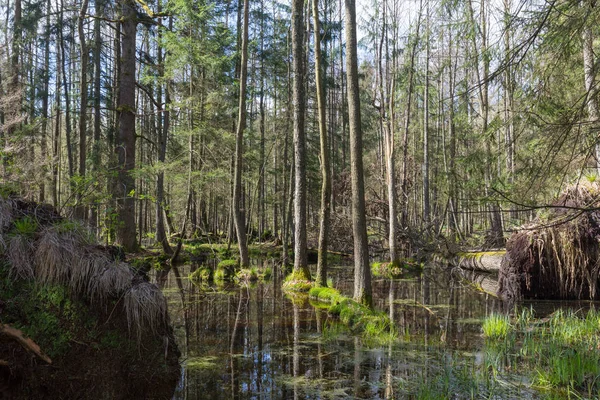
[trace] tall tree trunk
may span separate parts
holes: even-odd
[[[408,147],[408,142],[411,117],[412,99],[414,88],[414,81],[415,63],[417,50],[420,39],[421,12],[422,8],[422,0],[419,9],[419,13],[417,22],[415,35],[410,54],[408,75],[408,87],[406,111],[403,133],[402,146],[402,163],[401,200],[400,208],[401,214],[401,227],[405,229],[408,227]]]
[[[358,74],[356,13],[355,0],[344,0],[345,6],[346,65],[348,90],[347,88],[350,136],[350,143],[352,202],[352,219],[354,243],[354,300],[372,307],[372,299],[371,276],[369,265],[368,244],[366,221],[362,149],[363,149]]]
[[[59,29],[60,45],[61,57],[62,61],[61,65],[63,84],[65,99],[65,133],[67,153],[68,168],[69,178],[72,179],[74,175],[74,159],[72,145],[72,135],[70,94],[71,90],[70,89],[71,85],[70,76],[66,72],[67,70],[65,64],[67,63],[65,45],[66,47],[66,41],[63,34],[63,29]],[[62,28],[64,20],[63,14],[65,7],[65,3],[61,0],[60,25]]]
[[[429,231],[431,222],[429,168],[429,113],[429,105],[430,65],[429,61],[430,55],[430,45],[429,40],[430,36],[430,8],[429,1],[427,1],[426,9],[425,60],[426,67],[425,74],[424,96],[423,127],[423,164],[422,168],[423,182],[423,220],[426,230]]]
[[[300,0],[292,0],[292,38],[293,96],[294,114],[293,118],[294,132],[295,187],[294,204],[294,250],[295,254],[294,265],[294,272],[303,274],[305,279],[310,279],[310,273],[307,263],[306,201],[307,195],[306,172],[306,143],[305,120],[305,71],[304,66],[305,52],[303,47],[304,43],[304,2]]]
[[[135,181],[131,173],[135,167],[135,143],[136,139],[135,126],[135,119],[136,107],[135,100],[136,78],[136,32],[137,22],[136,3],[132,0],[121,0],[119,4],[121,8],[121,24],[122,28],[121,49],[121,62],[120,62],[117,115],[118,119],[118,128],[115,146],[115,151],[117,155],[117,176],[112,197],[116,198],[117,210],[116,242],[127,251],[135,251],[138,247],[136,236],[135,213]]]
[[[77,200],[77,205],[75,209],[75,217],[81,219],[85,219],[85,207],[83,204],[83,191],[85,191],[86,158],[87,144],[87,94],[88,90],[87,83],[88,51],[85,35],[84,26],[84,21],[86,17],[88,5],[88,0],[83,0],[79,13],[78,22],[78,31],[80,43],[80,55],[81,59],[80,66],[80,101],[79,124],[79,175],[82,180],[82,186],[78,187]]]
[[[51,191],[52,199],[52,203],[54,207],[58,207],[59,203],[59,196],[60,192],[59,187],[59,168],[60,160],[59,160],[61,124],[61,105],[60,101],[61,95],[61,70],[60,66],[62,62],[61,57],[61,52],[57,50],[56,61],[56,66],[57,76],[55,86],[55,119],[55,123],[52,146],[52,187]]]
[[[322,286],[327,286],[327,258],[330,217],[331,184],[329,152],[326,113],[326,104],[324,82],[324,76],[325,70],[322,64],[321,47],[321,30],[319,16],[318,0],[312,0],[313,23],[314,29],[315,63],[315,77],[317,93],[318,113],[318,119],[320,139],[321,171],[322,178],[321,197],[319,242],[316,284]]]
[[[3,145],[6,148],[10,148],[10,141],[14,140],[14,133],[21,120],[21,108],[22,98],[21,94],[20,73],[21,75],[19,60],[22,43],[22,5],[21,0],[15,0],[13,22],[13,33],[10,66],[10,70],[11,76],[9,82],[8,92],[15,97],[7,107],[9,112],[5,114],[4,128],[6,136]],[[8,154],[3,156],[3,161],[4,177],[5,181],[10,180],[10,159],[14,154]]]
[[[104,11],[105,7],[104,0],[96,0],[96,17],[94,23],[94,49],[93,53],[94,63],[94,122],[92,152],[92,169],[95,174],[100,170],[100,149],[101,127],[101,85],[102,69],[101,65],[102,49],[102,38],[100,21],[104,16]],[[92,205],[91,211],[90,222],[92,227],[98,227],[98,203]]]
[[[49,72],[50,62],[50,21],[51,5],[50,1],[47,1],[46,12],[47,12],[44,39],[44,56],[43,79],[42,108],[41,135],[41,154],[42,164],[41,168],[42,172],[42,177],[40,185],[39,201],[42,203],[46,201],[45,197],[47,176],[48,171],[47,164],[47,129],[49,113],[48,111],[49,103],[49,84],[50,76]]]
[[[596,88],[595,69],[595,64],[593,46],[594,37],[593,36],[591,22],[587,21],[582,34],[583,44],[583,53],[584,75],[588,114],[590,125],[590,131],[595,132],[595,145],[596,167],[600,176],[600,133],[598,133],[597,126],[600,120],[600,110],[598,104],[597,97],[598,89]],[[591,4],[589,7],[593,7]]]
[[[242,27],[241,50],[240,79],[238,120],[236,132],[235,161],[234,171],[233,204],[233,217],[237,235],[241,266],[245,267],[249,266],[249,258],[246,237],[245,222],[242,198],[242,173],[243,151],[243,138],[246,125],[246,93],[247,79],[248,57],[248,29],[249,7],[249,0],[244,0],[243,22]]]
[[[164,210],[164,172],[161,164],[157,175],[156,194],[156,240],[162,247],[165,254],[172,254],[173,252],[168,240],[165,229]],[[158,160],[159,164],[165,163],[166,155],[167,143],[170,125],[170,87],[168,81],[165,84],[165,104],[162,103],[162,94],[159,90],[159,103],[161,107],[162,124],[159,124],[158,131]],[[158,62],[159,72],[163,82],[165,77],[164,62],[162,46],[162,26],[160,26],[158,35],[159,39],[158,56]],[[173,17],[169,17],[169,28],[172,28],[173,21]],[[160,11],[160,1],[159,3],[159,13]],[[161,81],[160,85],[164,84]]]

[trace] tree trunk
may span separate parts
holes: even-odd
[[[242,199],[242,173],[243,151],[243,138],[246,125],[246,94],[247,78],[248,56],[248,29],[249,7],[249,0],[244,0],[243,22],[242,27],[240,76],[239,109],[236,136],[234,176],[233,199],[233,217],[237,235],[240,258],[240,264],[243,268],[249,266],[249,258],[246,240],[245,220]]]
[[[423,190],[423,220],[426,231],[429,231],[430,227],[431,219],[429,170],[430,165],[429,160],[429,103],[430,65],[429,61],[430,53],[430,48],[429,39],[430,29],[429,25],[430,21],[429,10],[429,2],[427,2],[426,9],[426,25],[425,42],[426,46],[425,51],[425,62],[426,66],[425,75],[424,96],[423,127],[423,164],[422,168]]]
[[[118,128],[115,146],[115,150],[117,157],[117,175],[113,195],[116,200],[117,210],[116,242],[127,251],[134,251],[138,249],[138,245],[136,237],[135,212],[135,181],[131,173],[135,167],[135,143],[136,139],[135,124],[136,105],[135,100],[136,78],[136,28],[137,24],[136,3],[132,0],[120,0],[122,29],[121,48],[121,57],[119,79],[117,115],[118,121]]]
[[[329,152],[326,113],[326,104],[324,82],[324,69],[322,64],[321,49],[321,30],[319,18],[318,0],[312,0],[313,23],[314,27],[315,65],[315,77],[317,93],[318,113],[318,119],[320,139],[321,171],[322,178],[321,197],[319,242],[316,284],[322,286],[327,286],[327,259],[330,213],[331,185]]]
[[[70,78],[67,74],[65,65],[67,61],[65,48],[66,44],[63,33],[63,29],[59,29],[61,56],[62,61],[61,65],[62,73],[63,85],[65,96],[65,133],[67,153],[69,178],[73,178],[74,174],[74,161],[72,145],[71,141],[72,135],[71,115],[70,108],[70,87],[71,85]],[[63,25],[63,11],[65,8],[64,2],[61,1],[60,24],[62,28]]]
[[[80,101],[79,124],[79,175],[81,179],[81,185],[77,188],[78,190],[76,197],[77,201],[75,211],[75,218],[85,219],[85,207],[83,204],[83,193],[85,189],[86,159],[87,143],[87,99],[88,95],[87,80],[88,52],[84,28],[84,20],[86,17],[88,5],[88,0],[83,0],[79,13],[78,22],[78,31],[80,43],[80,55],[81,59],[80,66]]]
[[[45,203],[45,199],[47,172],[47,134],[49,98],[49,84],[50,76],[49,71],[50,61],[49,63],[50,55],[50,13],[51,5],[50,1],[47,1],[46,13],[47,11],[46,21],[44,43],[44,57],[43,80],[42,107],[41,137],[42,178],[40,184],[40,190],[39,199],[40,203]]]
[[[596,132],[595,143],[596,167],[598,171],[598,175],[600,175],[600,139],[597,127],[600,117],[600,112],[597,99],[598,88],[596,88],[595,75],[595,67],[593,45],[594,39],[591,26],[588,24],[592,23],[588,21],[583,30],[583,53],[584,75],[588,114],[591,132]]]
[[[172,254],[173,251],[170,245],[166,234],[164,216],[164,172],[161,164],[157,175],[155,216],[156,218],[156,240],[162,247],[165,254]],[[160,94],[158,100],[162,110],[162,124],[159,124],[158,133],[158,160],[159,164],[165,163],[166,155],[167,143],[170,125],[170,89],[168,81],[165,85],[165,103],[162,103],[162,94]],[[164,65],[163,52],[161,46],[162,31],[160,26],[159,30],[158,65],[163,82],[164,80]],[[170,17],[169,28],[172,28],[172,17]],[[159,3],[159,13],[160,11],[160,1]]]
[[[362,152],[363,146],[362,137],[359,90],[356,27],[356,12],[354,0],[344,0],[345,6],[346,65],[347,75],[347,90],[350,134],[350,145],[352,200],[352,219],[354,243],[354,299],[371,307],[372,301],[371,274],[369,266],[368,243],[366,223],[363,167]]]
[[[95,174],[99,171],[101,162],[100,150],[101,128],[101,86],[102,68],[101,63],[102,51],[102,37],[100,20],[104,17],[104,9],[105,7],[104,0],[96,0],[96,18],[94,22],[94,50],[93,54],[94,62],[94,125],[92,151],[92,169]],[[92,204],[90,219],[91,227],[98,228],[98,213],[99,203]]]
[[[294,135],[295,183],[294,206],[294,251],[295,255],[294,264],[294,271],[303,274],[305,279],[310,279],[310,273],[307,263],[306,200],[307,195],[306,174],[306,143],[305,120],[305,95],[304,86],[305,74],[304,66],[305,52],[303,47],[304,43],[304,2],[300,0],[292,0],[292,51],[293,85],[292,93],[293,97],[294,113],[293,117]]]

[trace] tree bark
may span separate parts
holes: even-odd
[[[598,91],[595,80],[595,69],[593,43],[594,39],[590,22],[586,22],[586,26],[584,27],[582,36],[583,42],[583,54],[584,76],[588,114],[590,126],[590,131],[594,133],[595,137],[595,146],[596,168],[600,176],[600,133],[598,130],[598,123],[600,120],[600,110],[598,105],[597,96]]]
[[[246,93],[247,79],[248,57],[248,34],[249,0],[244,0],[243,22],[242,27],[241,50],[240,77],[239,108],[236,135],[233,195],[233,217],[237,235],[240,258],[240,264],[243,268],[249,266],[249,257],[246,239],[245,221],[242,198],[242,173],[243,151],[243,141],[244,131],[246,127]]]
[[[372,300],[371,275],[369,266],[368,243],[366,224],[363,168],[362,151],[363,147],[361,121],[358,74],[356,18],[355,0],[344,0],[345,8],[346,65],[348,86],[347,93],[349,117],[352,201],[352,219],[354,243],[354,300],[372,307]]]
[[[155,219],[156,217],[156,240],[161,246],[165,254],[172,254],[173,251],[170,245],[166,234],[164,216],[164,172],[161,165],[157,175]],[[165,163],[166,155],[167,143],[170,125],[170,89],[168,80],[165,84],[165,102],[162,104],[162,94],[160,94],[158,100],[162,110],[162,124],[159,125],[158,132],[158,160],[159,164]],[[163,82],[165,77],[163,51],[161,45],[159,44],[158,51],[158,59],[159,71]],[[159,29],[159,43],[161,43],[162,33],[162,26]],[[172,28],[172,17],[170,17],[169,28]],[[159,13],[160,11],[160,1],[159,3]]]
[[[322,178],[321,195],[320,218],[319,244],[316,283],[321,286],[327,286],[327,259],[330,216],[331,182],[328,137],[326,122],[326,104],[324,82],[324,69],[322,64],[321,47],[321,30],[319,16],[318,0],[312,0],[313,24],[314,28],[315,64],[315,77],[317,93],[318,113],[318,119],[320,139],[321,171]]]
[[[42,173],[42,179],[40,183],[40,190],[39,199],[40,203],[44,203],[46,201],[45,197],[47,176],[47,134],[49,98],[49,81],[50,76],[49,72],[50,60],[50,21],[51,5],[50,1],[47,1],[46,12],[47,12],[44,39],[44,58],[43,81],[42,106],[41,137],[41,153],[42,163],[41,167]]]
[[[117,117],[118,121],[118,128],[115,146],[115,150],[117,157],[117,176],[113,193],[117,206],[117,224],[115,232],[116,243],[122,246],[127,251],[134,251],[138,249],[136,226],[135,221],[135,181],[131,173],[135,167],[135,144],[136,140],[135,123],[136,104],[135,99],[136,77],[136,32],[137,22],[136,5],[134,0],[120,0],[122,33],[121,44],[121,58],[119,78]]]
[[[305,73],[304,66],[305,52],[303,47],[304,41],[304,2],[300,0],[292,0],[292,60],[293,86],[292,90],[294,110],[293,120],[294,132],[295,185],[294,204],[294,251],[295,255],[294,264],[294,271],[303,274],[305,279],[310,279],[310,272],[308,268],[307,259],[306,204],[307,191],[306,178],[306,143],[305,120],[305,98],[304,83]]]
[[[85,184],[86,166],[87,136],[87,101],[88,93],[87,80],[88,54],[88,50],[85,36],[84,25],[84,21],[86,17],[88,5],[88,0],[83,0],[79,13],[78,22],[78,31],[80,43],[80,55],[81,59],[80,66],[80,101],[79,124],[79,175],[82,180],[81,183]],[[78,191],[76,196],[77,200],[77,204],[75,210],[75,218],[85,219],[85,207],[83,204],[83,192],[85,188],[83,185],[78,187]]]
[[[94,65],[94,116],[93,139],[91,159],[92,159],[92,169],[95,174],[100,168],[101,155],[100,154],[101,122],[101,86],[102,68],[101,63],[102,51],[102,37],[100,21],[104,16],[104,11],[105,7],[104,0],[96,0],[96,18],[94,22],[94,49],[93,53]],[[99,203],[92,204],[90,219],[91,227],[98,228],[98,213]]]

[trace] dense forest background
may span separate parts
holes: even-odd
[[[129,249],[160,243],[169,252],[168,236],[182,231],[211,240],[236,240],[234,221],[239,210],[248,240],[291,241],[294,188],[298,171],[295,132],[299,109],[305,120],[306,156],[299,160],[306,172],[307,246],[317,248],[323,191],[330,207],[329,249],[352,252],[351,149],[343,2],[339,1],[300,2],[301,47],[293,52],[291,4],[279,1],[143,0],[0,0],[0,123],[2,159],[1,173],[4,187],[87,221],[104,241],[121,243]],[[537,209],[551,201],[566,183],[596,179],[599,113],[597,81],[600,8],[594,1],[377,0],[357,5],[360,105],[367,231],[373,249],[388,249],[392,230],[404,256],[440,238],[469,245],[502,246],[504,233],[531,219]],[[305,93],[302,109],[295,106],[294,76]],[[330,194],[324,190],[324,168],[331,178]],[[322,80],[323,103],[318,107],[318,80]]]

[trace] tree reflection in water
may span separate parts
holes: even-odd
[[[271,267],[274,272],[272,281],[251,286],[212,286],[196,287],[186,278],[192,267],[184,266],[156,276],[168,298],[171,318],[184,356],[181,381],[174,399],[265,399],[276,398],[291,399],[344,398],[348,397],[389,399],[402,397],[408,389],[402,383],[426,377],[428,368],[445,363],[444,352],[458,350],[476,351],[481,342],[479,319],[489,310],[498,308],[497,300],[482,295],[441,270],[396,281],[381,279],[373,282],[375,308],[388,311],[401,336],[397,342],[376,347],[369,345],[337,325],[332,317],[308,303],[292,301],[281,291],[282,274],[275,262],[263,261],[257,268]],[[342,293],[352,294],[352,269],[347,268],[332,268],[331,275]]]

